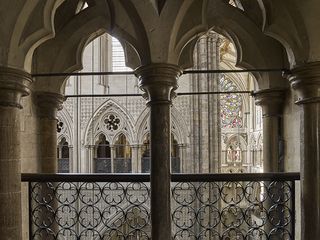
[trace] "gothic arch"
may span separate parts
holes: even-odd
[[[184,144],[188,143],[188,140],[189,132],[186,126],[187,126],[187,124],[185,120],[183,118],[179,111],[176,107],[172,106],[172,111],[171,109],[172,115],[172,132],[177,138],[178,144]]]
[[[67,22],[64,25],[57,34],[55,38],[48,41],[38,47],[35,52],[35,56],[33,60],[33,72],[64,72],[69,73],[78,71],[82,69],[82,55],[85,47],[93,40],[105,32],[108,25],[108,17],[101,12],[101,7],[99,4],[93,7],[88,7],[76,15]],[[55,81],[49,81],[45,78],[37,78],[35,84],[35,88],[38,91],[51,91],[59,93],[63,93],[67,77],[63,76],[61,77],[55,77]],[[66,8],[69,6],[60,6]],[[55,58],[51,58],[54,54]],[[64,9],[58,9],[62,11]]]
[[[73,133],[72,129],[73,122],[71,117],[69,113],[66,109],[61,109],[63,110],[58,111],[57,117],[59,122],[63,122],[64,125],[63,126],[61,130],[62,131],[57,134],[58,135],[57,142],[59,143],[63,137],[65,138],[68,143],[72,143],[73,141]]]
[[[132,136],[131,138],[130,135],[127,131],[121,130],[115,134],[113,138],[111,139],[114,141],[109,144],[113,145],[115,144],[117,140],[120,135],[124,135],[129,144],[131,145],[133,143],[129,140],[132,140]]]
[[[137,143],[142,144],[143,144],[144,139],[146,135],[149,131],[149,126],[148,122],[149,114],[149,108],[145,107],[144,109],[139,116],[137,120],[135,126],[136,131],[137,129]]]
[[[3,1],[2,1],[4,5],[1,5],[1,8],[10,7],[1,12],[2,16],[1,16],[9,26],[6,30],[6,40],[0,41],[3,44],[2,49],[9,49],[1,53],[0,65],[11,66],[16,68],[23,69],[28,72],[31,72],[32,55],[36,47],[50,38],[54,37],[54,21],[53,21],[56,10],[65,0],[28,1],[18,1],[11,3],[12,7]]]
[[[242,151],[246,151],[247,149],[247,143],[246,141],[241,135],[237,134],[233,134],[230,136],[229,137],[226,142],[226,150],[229,147],[232,142],[236,140],[237,141],[240,143],[240,147]]]
[[[262,33],[261,28],[251,16],[240,10],[230,5],[223,1],[216,1],[208,1],[207,6],[207,15],[208,27],[225,36],[231,41],[233,42],[237,52],[236,66],[246,69],[263,68],[279,68],[279,66],[285,67],[287,63],[285,59],[284,49],[280,43],[268,36]],[[288,82],[284,80],[280,73],[253,73],[258,83],[259,89],[274,87],[284,87],[288,86]]]
[[[188,137],[189,135],[186,122],[185,121],[181,116],[181,115],[176,107],[172,106],[171,115],[172,113],[172,130],[171,130],[179,144],[184,144],[188,143]],[[149,115],[149,109],[147,108],[146,107],[140,115],[136,123],[137,135],[137,140],[139,144],[143,143],[145,136],[149,131],[148,121]]]
[[[118,134],[123,133],[127,138],[129,143],[134,143],[136,140],[135,133],[135,129],[133,123],[134,122],[133,118],[127,110],[114,100],[110,99],[104,103],[96,110],[91,118],[88,123],[86,129],[84,133],[84,145],[91,145],[95,143],[98,138],[100,134],[104,134],[107,138],[108,142],[113,143],[118,135]],[[108,118],[108,120],[105,119]]]

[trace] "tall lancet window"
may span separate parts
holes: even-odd
[[[70,171],[70,164],[69,157],[70,159],[69,144],[64,137],[63,137],[58,145],[57,153],[58,157],[58,172],[61,173],[69,173]]]
[[[113,161],[114,171],[116,173],[130,173],[132,172],[131,155],[131,148],[128,141],[127,140],[126,136],[124,134],[120,134],[117,139],[114,146],[115,150],[115,157]]]
[[[111,163],[111,150],[109,142],[106,139],[105,135],[101,134],[99,137],[99,140],[96,146],[96,157],[94,160],[94,172],[99,173],[110,173],[112,172]]]

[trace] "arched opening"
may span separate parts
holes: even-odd
[[[69,143],[65,140],[67,139],[63,137],[59,143],[58,146],[57,150],[58,162],[58,173],[69,173],[70,171],[70,154]]]
[[[114,145],[115,153],[115,155],[113,161],[114,173],[131,173],[132,171],[132,165],[131,161],[132,157],[131,148],[127,139],[125,135],[121,133],[118,137]]]
[[[141,163],[141,172],[144,173],[149,173],[150,171],[150,155],[151,157],[150,150],[150,135],[149,133],[145,136],[141,150],[142,154]]]
[[[181,171],[180,151],[178,142],[173,134],[171,134],[171,172],[174,173],[180,173]],[[141,150],[141,169],[142,173],[149,173],[150,171],[150,158],[151,154],[150,153],[150,135],[149,133],[145,136]]]
[[[106,140],[106,136],[103,134],[102,133],[99,137],[99,139],[96,145],[96,156],[94,160],[94,172],[97,173],[110,173],[112,172],[111,159],[111,152],[110,143]]]

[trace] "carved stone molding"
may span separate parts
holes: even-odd
[[[296,101],[296,104],[304,104],[311,103],[320,102],[320,62],[313,62],[294,68],[291,72],[287,77],[289,80],[292,88],[297,92],[298,96],[298,101]]]
[[[57,111],[62,109],[62,106],[63,102],[67,99],[62,95],[57,93],[47,92],[38,92],[34,93],[34,99],[37,107],[37,111],[38,117],[43,118],[53,119],[57,119],[56,115]]]
[[[22,105],[20,104],[21,98],[30,94],[29,86],[33,81],[30,74],[26,72],[21,70],[8,67],[0,67],[0,106],[13,107],[22,108]]]
[[[263,117],[273,116],[277,116],[282,115],[283,111],[286,89],[280,88],[272,88],[270,89],[265,89],[253,92],[253,97],[254,95],[256,105],[260,106],[262,107]]]
[[[177,81],[179,77],[183,71],[179,66],[170,64],[159,63],[153,64],[142,66],[135,70],[135,74],[139,79],[139,87],[145,92],[144,97],[148,100],[148,104],[163,102],[171,102],[174,97],[176,96],[175,91],[178,86]]]

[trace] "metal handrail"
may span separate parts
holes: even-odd
[[[252,72],[250,73],[257,72],[273,72],[290,73],[290,70],[285,68],[271,68],[269,69],[232,69],[228,70],[224,69],[219,69],[197,70],[185,70],[184,69],[183,74],[200,74],[219,73],[241,73]],[[52,72],[38,73],[34,73],[30,76],[35,77],[47,77],[66,76],[91,76],[112,75],[133,75],[136,73],[133,71],[128,71],[112,72],[106,71],[108,72],[100,71],[98,72],[74,72],[70,73],[64,72]]]
[[[21,173],[21,181],[24,182],[150,182],[150,174],[97,174],[93,173],[77,174],[66,174],[62,173],[56,174],[45,174],[25,173]],[[242,173],[236,174],[232,173],[204,174],[171,174],[171,182],[211,182],[234,181],[295,181],[300,180],[300,172],[289,172],[287,173]]]

